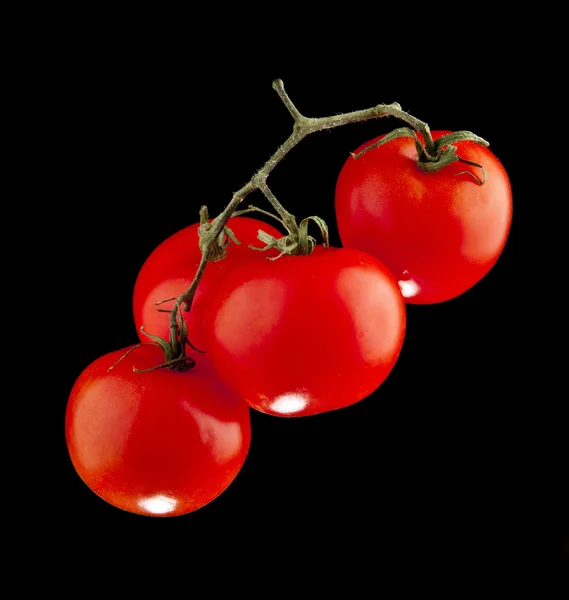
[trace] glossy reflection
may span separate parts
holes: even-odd
[[[177,500],[161,494],[153,496],[147,498],[141,499],[138,502],[139,507],[150,514],[163,515],[173,512],[177,504]]]
[[[235,422],[224,422],[211,415],[197,409],[186,402],[185,407],[191,413],[197,424],[199,429],[200,438],[203,444],[209,448],[216,463],[221,465],[231,460],[237,456],[242,448],[243,440],[240,424]]]
[[[406,299],[415,297],[419,293],[421,289],[417,281],[409,277],[409,274],[407,270],[404,270],[402,274],[404,276],[398,282],[402,295]]]
[[[290,415],[301,412],[309,403],[309,398],[306,394],[298,393],[290,393],[288,394],[284,394],[278,397],[272,402],[271,407],[274,412],[284,415]]]

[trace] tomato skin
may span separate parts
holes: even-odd
[[[396,281],[386,267],[375,258],[360,251],[317,246],[311,255],[303,256],[284,256],[275,261],[249,263],[234,270],[219,286],[204,314],[209,356],[219,375],[244,398],[252,408],[271,415],[290,417],[313,415],[348,406],[365,398],[383,382],[395,364],[402,347],[406,323],[405,304]]]
[[[335,193],[335,204],[338,229],[343,246],[360,249],[377,257],[393,272],[408,304],[428,304],[442,302],[459,296],[483,278],[497,261],[506,243],[512,219],[512,194],[509,178],[503,166],[489,149],[470,141],[457,142],[457,156],[484,165],[487,177],[484,185],[479,185],[471,176],[458,173],[468,171],[481,178],[482,169],[456,162],[433,173],[427,173],[418,166],[415,144],[412,138],[398,138],[369,151],[357,159],[349,157],[339,173]],[[384,136],[379,136],[360,146],[356,154]],[[434,139],[451,132],[440,130],[431,132]]]
[[[66,441],[71,460],[78,474],[91,490],[115,507],[137,514],[151,516],[175,516],[190,513],[209,503],[227,488],[239,472],[246,458],[250,442],[250,415],[248,406],[220,381],[206,358],[202,357],[194,368],[182,373],[163,368],[147,373],[134,373],[133,366],[144,369],[159,365],[164,361],[162,350],[153,345],[145,345],[131,352],[108,373],[108,368],[124,355],[128,348],[110,353],[94,361],[82,372],[72,388],[66,411],[65,426]]]
[[[133,314],[136,327],[140,341],[148,341],[147,337],[140,331],[141,325],[149,333],[170,340],[169,313],[157,311],[157,308],[170,309],[175,305],[173,301],[158,307],[154,303],[170,298],[176,298],[189,288],[196,272],[201,258],[201,252],[198,245],[199,239],[198,231],[199,223],[195,223],[175,233],[156,247],[146,260],[140,270],[135,283],[133,297]],[[189,313],[182,310],[188,330],[188,338],[195,347],[204,350],[205,342],[202,330],[203,306],[210,292],[215,286],[216,281],[237,264],[251,260],[260,260],[278,255],[278,251],[273,249],[262,252],[252,250],[247,246],[263,247],[263,243],[258,240],[257,235],[259,228],[279,239],[283,234],[270,225],[256,219],[244,217],[232,217],[226,224],[234,233],[240,245],[233,244],[226,250],[227,256],[220,261],[209,262],[200,281]]]

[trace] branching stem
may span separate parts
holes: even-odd
[[[313,118],[306,117],[300,113],[286,92],[282,80],[276,79],[272,85],[294,120],[293,132],[264,165],[253,176],[250,181],[235,193],[226,207],[210,224],[207,220],[207,210],[204,206],[200,210],[200,246],[202,253],[201,260],[190,287],[177,298],[170,314],[170,343],[176,356],[184,353],[186,340],[180,339],[177,318],[182,306],[185,311],[189,311],[198,285],[207,265],[211,247],[217,240],[229,220],[245,197],[255,190],[260,190],[271,204],[282,220],[289,233],[298,233],[299,227],[294,216],[288,212],[273,194],[267,184],[267,178],[276,165],[303,139],[309,134],[353,123],[389,116],[400,118],[423,136],[426,151],[433,155],[435,147],[428,125],[403,111],[398,103],[382,104],[366,109],[327,117]]]

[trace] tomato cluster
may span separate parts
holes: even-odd
[[[431,173],[420,168],[413,139],[402,137],[376,147],[358,157],[357,152],[378,140],[371,140],[347,160],[337,179],[335,205],[342,248],[318,245],[305,255],[280,255],[275,248],[262,253],[251,250],[260,229],[277,239],[283,234],[266,223],[250,217],[234,216],[226,223],[240,243],[228,245],[224,257],[208,263],[183,323],[192,347],[182,370],[168,367],[161,343],[149,342],[143,331],[169,341],[171,302],[191,286],[201,258],[197,223],[185,228],[164,241],[151,253],[139,272],[133,294],[133,315],[141,342],[98,358],[82,372],[72,389],[66,411],[66,439],[70,457],[79,476],[99,496],[116,507],[138,514],[170,516],[187,514],[211,502],[231,484],[245,462],[251,438],[250,409],[280,417],[300,417],[345,408],[371,395],[389,375],[401,353],[406,327],[405,302],[423,304],[446,301],[467,291],[489,271],[504,247],[511,222],[512,202],[510,183],[502,165],[488,149],[468,140],[456,143],[463,159]],[[473,172],[480,166],[484,168],[484,182]],[[450,132],[433,132],[434,140]]]

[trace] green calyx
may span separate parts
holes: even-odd
[[[140,331],[152,341],[137,344],[128,350],[112,365],[108,369],[109,373],[113,369],[128,355],[132,352],[143,346],[150,345],[155,345],[160,347],[164,354],[164,362],[154,367],[147,369],[138,369],[133,366],[133,371],[137,373],[145,373],[163,368],[167,368],[181,372],[187,371],[195,366],[196,362],[190,357],[186,356],[184,351],[177,355],[170,343],[160,337],[145,332],[141,325]],[[182,335],[187,335],[185,324],[180,326],[181,332],[186,332]],[[183,320],[180,315],[179,322]]]
[[[273,261],[285,255],[308,255],[313,251],[317,244],[317,240],[308,234],[308,226],[311,221],[315,223],[319,228],[323,241],[322,245],[327,248],[329,247],[329,231],[326,222],[321,218],[317,216],[311,216],[303,219],[298,226],[295,216],[283,210],[284,217],[277,216],[269,212],[252,205],[249,205],[247,209],[241,210],[234,213],[234,217],[253,212],[257,212],[268,216],[277,221],[287,230],[288,234],[278,239],[262,230],[258,230],[258,239],[266,245],[264,247],[248,246],[250,249],[258,251],[266,251],[273,248],[280,250],[280,255],[267,259]]]
[[[308,234],[308,226],[311,220],[318,226],[323,240],[323,247],[329,248],[329,233],[327,225],[323,219],[317,216],[311,216],[302,220],[300,224],[294,228],[288,228],[289,234],[278,239],[260,229],[258,233],[258,239],[267,245],[261,248],[253,246],[249,246],[250,249],[260,251],[266,251],[272,248],[280,249],[280,255],[267,259],[273,261],[278,259],[285,255],[294,256],[309,255],[313,251],[317,244],[317,240],[312,236]]]
[[[457,161],[480,169],[483,177],[479,177],[470,171],[463,171],[458,174],[468,174],[480,185],[484,184],[486,177],[486,172],[483,165],[460,157],[457,153],[458,149],[454,144],[463,141],[472,141],[488,148],[489,142],[469,131],[459,131],[445,135],[433,140],[428,129],[424,140],[419,137],[416,131],[408,127],[403,127],[394,130],[378,141],[368,146],[357,154],[351,153],[352,158],[356,159],[373,149],[400,137],[410,137],[414,139],[418,157],[416,162],[420,168],[427,172],[436,172]]]
[[[190,357],[186,356],[185,351],[185,347],[187,340],[187,328],[182,316],[178,311],[177,319],[181,345],[182,349],[180,353],[176,353],[171,343],[159,337],[146,332],[143,327],[140,328],[141,332],[151,340],[151,343],[158,345],[162,350],[164,354],[164,362],[157,366],[149,369],[142,370],[134,368],[134,372],[146,372],[162,368],[168,368],[172,370],[181,372],[186,371],[192,368],[196,365],[195,361]]]
[[[124,354],[107,370],[110,371],[114,368],[129,354],[139,348],[146,345],[155,345],[160,347],[164,354],[164,362],[154,367],[147,369],[138,369],[133,366],[133,371],[139,373],[144,373],[164,368],[168,368],[172,370],[182,372],[187,371],[195,366],[196,362],[190,357],[186,356],[184,349],[178,355],[174,350],[173,345],[160,337],[145,332],[141,325],[140,331],[152,341],[140,343],[132,347]],[[187,330],[183,318],[179,314],[178,324],[180,331],[181,339],[187,338]],[[185,342],[181,347],[185,349]]]

